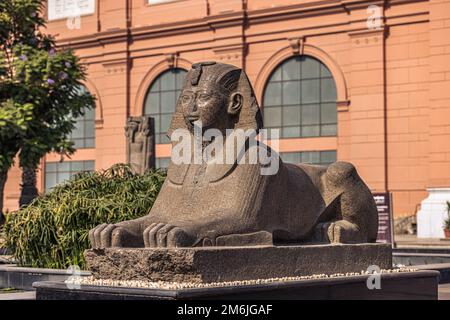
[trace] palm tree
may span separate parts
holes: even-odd
[[[31,167],[22,167],[22,177],[21,192],[19,201],[19,205],[22,206],[27,205],[33,201],[38,195],[38,191],[36,187],[36,169]]]
[[[8,171],[7,169],[5,170],[0,170],[0,215],[2,215],[3,205],[3,199],[4,189],[7,179],[7,175]]]

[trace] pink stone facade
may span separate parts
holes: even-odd
[[[97,96],[96,113],[96,148],[80,149],[69,161],[94,160],[96,169],[106,168],[117,162],[125,162],[125,145],[124,126],[127,117],[143,115],[145,98],[151,84],[161,73],[171,68],[188,69],[192,63],[207,60],[221,61],[243,67],[250,78],[261,106],[266,83],[273,70],[284,60],[297,55],[306,55],[319,59],[330,71],[336,83],[337,133],[336,137],[290,138],[280,140],[280,152],[337,150],[337,159],[353,162],[373,192],[392,191],[395,216],[414,215],[430,187],[450,187],[450,0],[401,0],[379,1],[341,0],[324,1],[310,0],[181,0],[152,4],[147,0],[95,0],[95,13],[80,17],[80,29],[67,27],[67,19],[48,21],[47,32],[57,35],[58,45],[72,47],[87,65],[88,75],[86,87]],[[11,210],[17,207],[21,171],[14,167],[9,174],[5,197],[5,208]],[[43,160],[38,183],[42,191],[45,184],[45,161],[58,161],[57,155],[49,155]],[[157,144],[157,157],[169,157],[170,146]],[[380,20],[373,20],[373,14],[380,14]]]

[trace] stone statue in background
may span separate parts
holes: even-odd
[[[279,169],[275,174],[261,175],[261,169],[265,164],[260,162],[240,164],[239,159],[249,156],[253,136],[248,138],[242,148],[237,151],[231,163],[223,164],[205,161],[198,163],[176,164],[172,161],[168,169],[168,176],[155,202],[148,215],[138,219],[112,224],[103,224],[90,231],[90,240],[93,248],[118,247],[176,247],[253,245],[285,243],[297,244],[306,243],[363,243],[376,241],[378,226],[378,214],[371,192],[350,163],[337,162],[329,166],[321,166],[301,164],[297,165],[284,163],[277,157]],[[194,135],[195,122],[201,121],[203,131],[213,128],[222,133],[223,138],[202,144],[202,148],[227,141],[226,129],[239,129],[259,131],[262,127],[262,116],[251,85],[245,73],[235,66],[213,62],[196,63],[188,73],[172,119],[169,135],[177,129],[183,128]]]
[[[127,138],[127,163],[129,163],[134,171],[138,174],[143,174],[147,171],[155,167],[155,149],[154,126],[154,119],[147,116],[140,117],[128,117],[125,129],[125,134]]]

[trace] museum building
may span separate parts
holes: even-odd
[[[59,155],[49,154],[42,161],[38,176],[38,186],[43,193],[79,171],[109,168],[113,163],[126,162],[126,142],[124,127],[129,116],[149,115],[155,119],[157,167],[168,166],[171,148],[166,134],[185,75],[193,62],[214,60],[239,66],[245,70],[251,81],[264,116],[264,127],[280,129],[279,151],[284,161],[297,163],[328,164],[338,160],[353,162],[373,192],[391,192],[395,217],[414,215],[421,209],[421,201],[435,197],[450,197],[450,0],[401,0],[379,1],[343,0],[174,0],[48,0],[44,13],[47,21],[47,33],[55,35],[59,46],[73,48],[86,65],[88,75],[84,87],[97,97],[95,108],[79,119],[72,137],[78,150],[71,158],[61,162]],[[12,210],[17,208],[20,186],[20,170],[15,167],[9,173],[5,196],[5,209]]]

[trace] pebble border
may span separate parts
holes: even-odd
[[[329,275],[325,274],[317,274],[306,276],[283,277],[275,278],[248,280],[220,282],[204,283],[182,282],[170,282],[160,281],[154,282],[150,281],[128,280],[96,279],[92,276],[85,277],[73,276],[66,280],[65,283],[70,286],[84,285],[97,286],[117,287],[136,288],[162,289],[171,290],[220,287],[237,286],[252,285],[267,284],[277,282],[283,282],[318,279],[337,278],[367,275],[375,274],[368,271],[363,271],[359,272],[339,273]],[[418,271],[418,269],[410,268],[399,268],[397,269],[382,269],[380,274],[411,272]]]

